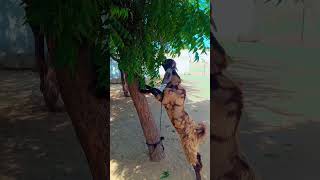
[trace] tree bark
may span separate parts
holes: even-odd
[[[136,80],[132,83],[128,84],[129,91],[135,107],[137,111],[141,126],[143,130],[144,135],[146,139],[146,143],[151,144],[155,144],[159,142],[159,144],[158,145],[152,146],[148,145],[149,155],[151,161],[159,161],[162,159],[164,159],[165,155],[162,142],[160,139],[160,134],[155,122],[150,111],[149,106],[147,100],[145,96],[139,92],[138,84]]]
[[[109,179],[109,127],[109,111],[107,91],[105,97],[96,97],[91,87],[96,78],[95,73],[90,63],[91,62],[89,48],[85,45],[79,48],[79,49],[73,76],[67,67],[56,69],[57,78],[60,86],[60,90],[65,106],[67,112],[72,122],[76,134],[85,154],[94,180],[102,180]],[[52,40],[48,40],[48,45],[49,53],[53,56],[54,43]]]
[[[38,27],[31,26],[32,31],[34,36],[35,52],[37,71],[39,72],[40,82],[40,91],[42,92],[44,99],[46,105],[49,111],[53,112],[62,110],[62,108],[57,105],[60,94],[58,87],[58,86],[55,73],[53,69],[49,67],[48,62],[47,64],[45,60],[44,43],[44,35],[40,32],[40,28]]]
[[[130,95],[127,82],[126,74],[121,70],[120,69],[121,79],[122,86],[123,92],[125,97],[130,97]]]

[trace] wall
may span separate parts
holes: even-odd
[[[118,68],[118,63],[115,61],[111,59],[110,62],[110,82],[113,83],[121,83],[121,76],[120,72]]]
[[[302,20],[302,15],[303,3],[295,3],[294,0],[284,0],[284,3],[276,7],[274,3],[264,4],[264,0],[214,0],[214,8],[215,19],[218,29],[217,37],[224,41],[237,42],[238,40],[247,41],[252,41],[259,40],[259,42],[282,45],[294,45],[301,44]],[[320,1],[316,0],[304,0],[305,12],[305,24],[304,28],[305,34],[303,43],[305,46],[318,47],[320,38],[320,22],[318,18],[320,15]]]
[[[34,49],[32,32],[28,25],[23,25],[24,21],[24,9],[20,6],[21,0],[1,0],[0,3],[0,66],[7,68],[32,68],[34,65],[34,57],[33,53]]]

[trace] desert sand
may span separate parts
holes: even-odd
[[[111,148],[110,170],[111,180],[159,180],[163,172],[168,171],[170,175],[164,179],[173,180],[195,180],[194,169],[188,164],[180,144],[179,138],[166,113],[164,107],[162,117],[162,134],[165,138],[164,143],[166,158],[159,162],[149,162],[147,147],[145,144],[145,140],[136,111],[133,105],[131,98],[124,98],[120,85],[111,85],[111,117],[110,121],[111,127]],[[187,97],[185,106],[188,113],[196,122],[205,121],[208,127],[208,134],[209,134],[210,108],[209,77],[208,73],[206,76],[200,75],[193,75],[180,76],[183,80],[182,85],[187,89]],[[210,180],[210,149],[209,136],[207,136],[206,140],[200,147],[200,153],[202,156],[203,165],[202,176],[203,180]],[[151,111],[156,122],[159,124],[160,112],[160,103],[156,101],[152,95],[148,95],[147,98]]]

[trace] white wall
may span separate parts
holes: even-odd
[[[21,0],[0,0],[0,55],[4,56],[8,54],[33,54],[33,36],[30,28],[28,25],[24,25],[24,9],[20,6]]]
[[[28,25],[24,25],[24,9],[20,6],[21,0],[0,0],[0,68],[9,68],[26,69],[33,68],[35,63],[34,54],[34,41],[31,29]]]
[[[254,40],[258,40],[264,43],[269,43],[281,45],[301,44],[300,35],[301,37],[302,13],[303,3],[295,3],[294,0],[286,0],[280,5],[276,7],[273,3],[264,4],[264,0],[214,0],[214,12],[216,24],[218,28],[218,33],[215,33],[220,40],[235,42],[239,39],[250,41]],[[307,46],[315,46],[319,47],[320,37],[320,0],[305,0],[305,36],[303,44]]]
[[[213,9],[215,22],[218,30],[217,37],[220,39],[231,41],[236,41],[241,36],[245,36],[253,30],[254,24],[254,4],[252,0],[214,0]]]
[[[165,56],[168,58],[174,59],[176,61],[177,65],[178,73],[181,74],[188,74],[190,71],[190,63],[192,63],[195,59],[195,54],[186,50],[182,50],[180,56],[178,57],[172,57],[169,55]],[[208,50],[205,55],[200,53],[202,52],[198,51],[199,55],[199,62],[204,62],[208,63],[208,66],[210,66],[210,53]],[[161,66],[159,70],[160,75],[164,75],[165,72]]]

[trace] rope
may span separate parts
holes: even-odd
[[[162,122],[161,124],[162,120],[162,101],[163,97],[162,96],[160,103],[161,108],[160,115],[160,123],[159,124],[160,128],[159,126],[160,132],[160,140],[157,142],[153,144],[147,143],[147,142],[145,143],[149,146],[153,146],[154,150],[157,146],[157,145],[161,143],[164,138],[165,137],[161,136]],[[164,151],[164,147],[162,143],[162,147]]]
[[[160,128],[159,126],[160,130],[160,137],[162,137],[161,134],[161,130],[162,124],[161,126],[162,122],[161,124],[162,120],[162,106],[163,108],[162,104],[162,100],[160,106],[161,106],[160,117],[160,123],[159,124]]]
[[[160,115],[160,123],[159,124],[160,128],[159,126],[160,131],[160,141],[164,140],[164,138],[165,137],[161,136],[162,132],[161,134],[162,124],[162,109],[163,107],[162,102],[163,98],[162,96],[160,104],[161,108]],[[162,145],[163,150],[164,150],[164,146]],[[162,95],[163,97],[163,94]]]

